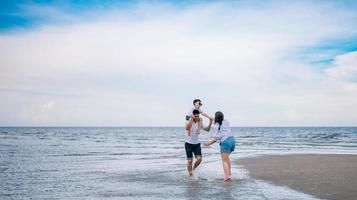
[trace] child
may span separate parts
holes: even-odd
[[[213,119],[213,118],[209,116],[209,115],[202,111],[200,107],[203,105],[204,104],[202,104],[200,99],[194,99],[193,104],[194,105],[187,114],[186,117],[187,122],[192,117],[193,113],[192,113],[195,109],[199,111],[200,113],[201,114],[209,119]]]

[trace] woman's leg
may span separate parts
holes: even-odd
[[[224,181],[225,179],[225,181],[230,179],[230,167],[229,154],[231,153],[221,153],[221,156],[223,167],[224,172],[225,176]]]
[[[231,153],[228,154],[228,158],[229,172],[229,178],[231,178],[231,166],[230,155]]]
[[[232,173],[231,175],[231,164],[230,157],[231,153],[235,150],[236,142],[234,138],[231,139],[233,139],[232,142],[229,155],[228,154],[229,168],[229,175],[231,178]]]

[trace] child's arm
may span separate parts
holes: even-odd
[[[201,114],[207,118],[210,119],[212,118],[207,114],[203,112]]]

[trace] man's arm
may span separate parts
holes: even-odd
[[[193,119],[191,116],[191,118],[187,124],[186,125],[186,130],[188,131],[188,135],[191,136],[192,131],[192,127]]]
[[[206,131],[209,132],[210,131],[212,124],[213,121],[210,117],[209,120],[209,125],[206,127],[202,129]],[[203,127],[203,126],[202,125],[202,127]]]
[[[200,133],[200,129],[204,129],[203,128],[202,120],[203,122],[202,118],[199,118],[199,122],[196,132],[196,134],[199,134]]]
[[[186,125],[186,130],[188,130],[192,128],[193,118],[191,117],[189,121],[188,119],[188,123]]]

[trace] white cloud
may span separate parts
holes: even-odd
[[[329,3],[319,4],[301,2],[294,4],[271,3],[263,6],[241,5],[231,5],[227,3],[201,4],[180,8],[170,5],[140,5],[127,10],[112,10],[105,13],[93,14],[90,21],[75,19],[72,25],[45,25],[29,32],[0,36],[0,96],[0,107],[4,112],[0,114],[0,124],[55,125],[181,125],[183,117],[195,96],[204,99],[206,110],[211,113],[219,109],[223,110],[235,125],[350,125],[356,122],[356,118],[351,109],[356,111],[357,105],[352,99],[357,97],[356,88],[348,81],[354,77],[356,60],[352,60],[348,54],[336,58],[336,68],[326,69],[326,75],[303,60],[293,59],[291,55],[296,49],[310,47],[329,40],[350,37],[356,34],[354,19],[357,15]],[[330,15],[322,15],[331,9],[335,11]],[[59,11],[47,8],[52,14]],[[73,19],[65,13],[66,19]]]
[[[329,68],[325,70],[328,76],[345,81],[353,81],[357,83],[357,52],[352,52],[342,55],[336,57],[335,62],[336,67]]]

